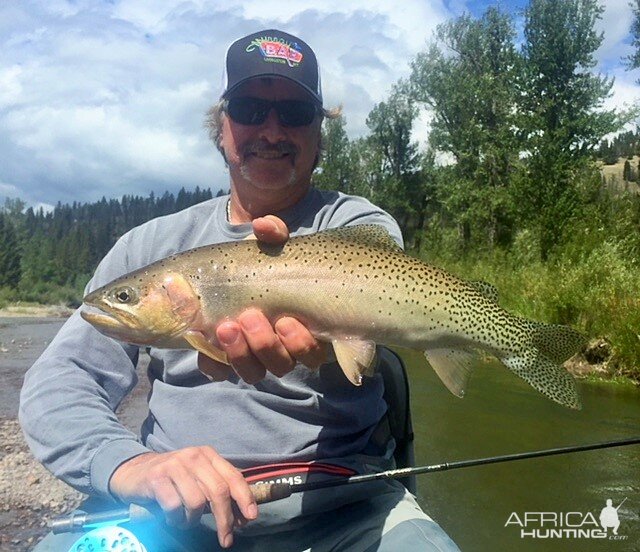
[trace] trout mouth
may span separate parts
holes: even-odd
[[[81,317],[92,325],[102,333],[108,336],[125,342],[141,344],[148,344],[150,340],[147,332],[142,332],[139,324],[135,317],[128,312],[122,311],[111,313],[90,305],[85,305],[80,312]]]
[[[127,326],[121,322],[113,315],[104,312],[92,307],[88,308],[86,307],[80,311],[81,317],[91,324],[101,328],[124,328]]]

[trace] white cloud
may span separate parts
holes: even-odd
[[[605,101],[604,105],[608,108],[621,108],[628,107],[640,100],[640,89],[636,83],[637,73],[629,72],[621,68],[618,68],[610,72],[609,76],[614,77],[615,81],[612,90],[612,96]]]
[[[55,207],[54,205],[46,203],[38,202],[33,205],[28,205],[37,213],[41,208],[45,214],[46,213],[53,212]]]
[[[18,194],[19,190],[17,186],[4,182],[0,182],[0,197],[4,196],[5,197],[14,197]]]
[[[262,28],[277,27],[301,36],[314,48],[321,62],[325,101],[328,106],[343,104],[351,137],[367,133],[366,118],[375,103],[385,100],[394,82],[409,75],[409,61],[425,46],[437,24],[471,6],[477,11],[490,1],[408,0],[397,5],[385,0],[298,0],[295,4],[272,0],[117,0],[109,3],[92,0],[26,0],[0,3],[0,195],[20,197],[34,205],[78,200],[87,201],[129,193],[143,194],[196,186],[228,189],[227,176],[222,160],[208,139],[202,123],[206,109],[219,96],[224,52],[230,40]],[[607,0],[604,23],[608,34],[598,59],[616,67],[616,103],[635,96],[638,89],[633,74],[618,72],[620,52],[625,51],[625,20],[628,16],[627,0]],[[421,120],[414,135],[422,141],[426,140],[428,121]]]
[[[19,102],[22,94],[22,87],[20,81],[21,67],[16,65],[4,69],[0,69],[0,109],[2,108]]]
[[[601,18],[597,25],[597,29],[604,34],[604,39],[602,44],[597,53],[597,58],[603,63],[609,66],[615,66],[620,63],[620,59],[625,57],[631,53],[631,46],[629,42],[625,40],[629,34],[632,18],[632,12],[629,0],[607,0],[603,3],[604,11]]]
[[[36,211],[41,208],[46,212],[53,211],[54,206],[46,203],[38,202],[22,189],[15,185],[3,182],[0,182],[0,210],[4,205],[6,200],[11,199],[18,199],[24,201],[26,205],[26,208],[31,207]]]

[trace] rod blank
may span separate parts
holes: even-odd
[[[555,448],[467,460],[455,461],[432,465],[397,469],[374,473],[321,481],[296,484],[281,483],[260,483],[249,486],[258,504],[270,502],[288,497],[294,493],[385,479],[391,479],[476,466],[586,451],[640,444],[640,436],[628,439]],[[162,515],[161,509],[132,504],[124,507],[99,513],[76,513],[49,521],[48,525],[54,533],[81,531],[97,523],[112,522],[142,522]]]

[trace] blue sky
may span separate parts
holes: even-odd
[[[343,105],[351,138],[366,133],[365,119],[375,103],[385,100],[393,83],[409,74],[409,62],[429,41],[437,24],[467,11],[479,17],[492,2],[485,0],[408,0],[397,3],[386,0],[298,0],[294,3],[277,0],[72,0],[24,0],[20,2],[0,2],[0,203],[7,197],[24,199],[30,206],[53,206],[56,202],[91,201],[130,194],[147,195],[151,192],[176,191],[181,187],[228,188],[228,175],[219,155],[209,141],[203,126],[204,113],[220,94],[224,51],[231,40],[256,30],[277,27],[302,37],[315,49],[321,64],[325,102],[328,106]],[[601,26],[606,40],[597,54],[600,70],[616,78],[614,93],[607,106],[622,106],[639,98],[638,72],[625,72],[619,59],[630,52],[629,33],[631,14],[628,0],[606,0]],[[526,1],[496,2],[504,9],[520,13]],[[415,130],[416,139],[423,139],[429,134],[425,116]]]

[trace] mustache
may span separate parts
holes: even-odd
[[[271,144],[263,140],[259,140],[248,144],[244,149],[244,154],[268,153],[283,154],[297,154],[297,148],[293,143],[285,141],[279,142],[275,144]]]

